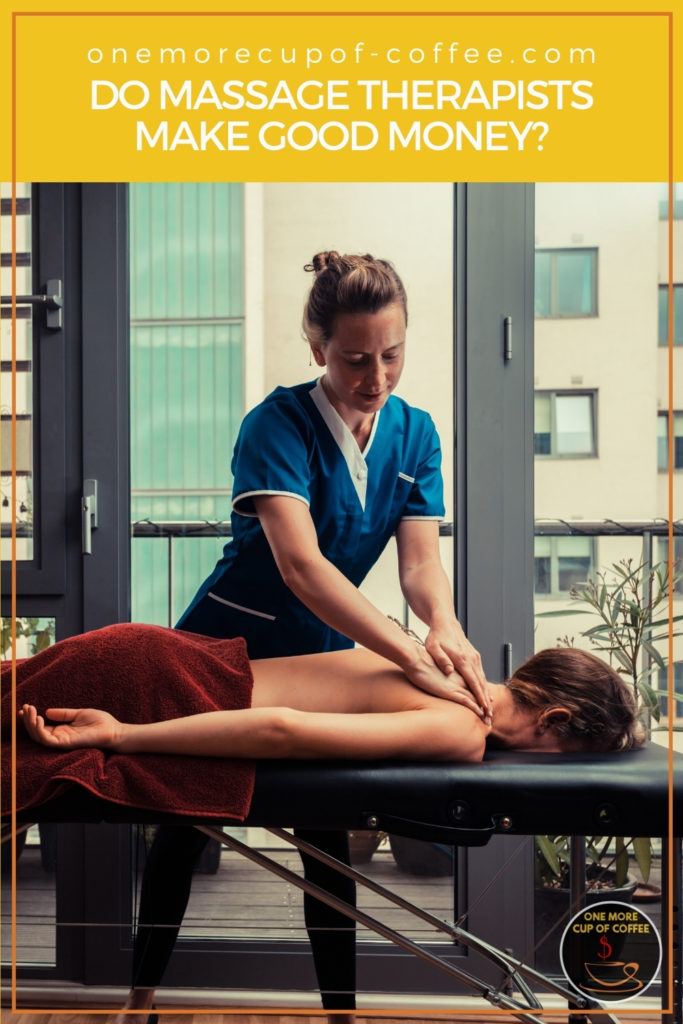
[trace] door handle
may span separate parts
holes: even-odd
[[[62,318],[63,299],[62,288],[62,281],[58,279],[51,279],[47,281],[45,292],[34,295],[19,295],[15,296],[7,295],[0,296],[0,304],[5,307],[14,304],[18,306],[26,305],[41,306],[46,310],[46,327],[53,330],[61,329],[63,325]]]
[[[92,554],[92,530],[98,528],[98,507],[97,502],[98,482],[94,479],[86,479],[83,484],[82,507],[82,554],[87,555]]]

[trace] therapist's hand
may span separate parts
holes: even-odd
[[[456,619],[449,626],[432,626],[425,642],[426,649],[440,670],[455,684],[466,688],[471,694],[490,725],[492,706],[488,691],[480,654],[463,633]]]
[[[410,681],[418,688],[434,696],[456,702],[468,708],[481,718],[485,719],[485,712],[457,672],[453,671],[447,675],[440,669],[428,651],[423,647],[416,645],[410,661],[401,665],[403,670]]]

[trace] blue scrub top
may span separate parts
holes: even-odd
[[[255,511],[253,497],[262,494],[288,495],[305,503],[310,509],[322,554],[355,585],[359,586],[404,518],[442,520],[444,513],[440,442],[431,416],[393,395],[375,416],[372,432],[362,453],[348,427],[328,400],[319,380],[291,388],[279,387],[248,414],[241,425],[232,460],[233,484],[232,540],[224,547],[224,554],[179,621],[177,627],[214,636],[245,636],[251,657],[268,657],[352,648],[354,642],[320,621],[284,584]]]

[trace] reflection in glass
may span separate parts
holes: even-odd
[[[555,411],[557,435],[557,455],[563,455],[593,454],[592,398],[588,395],[557,395],[555,402]]]
[[[591,538],[583,537],[557,537],[558,585],[559,592],[569,592],[572,588],[586,582],[593,568],[592,561],[593,542]]]
[[[595,316],[597,311],[596,280],[597,251],[593,249],[580,249],[572,250],[559,248],[537,251],[535,259],[535,316],[539,318]]]
[[[589,315],[595,313],[595,299],[593,289],[593,282],[595,267],[595,251],[564,252],[557,255],[557,315],[562,316]]]
[[[0,388],[0,418],[2,462],[0,473],[2,522],[2,560],[11,558],[10,530],[13,515],[17,525],[17,559],[26,560],[33,558],[33,484],[32,347],[32,307],[27,305],[17,306],[16,327],[16,405],[14,410],[16,421],[16,500],[13,507],[11,489],[12,349],[11,305],[3,305],[0,323],[0,357],[2,370]],[[33,276],[31,254],[31,185],[21,183],[17,188],[16,219],[16,294],[33,294]],[[0,188],[0,260],[1,294],[8,298],[12,292],[11,186],[3,182]]]
[[[55,642],[55,618],[24,617],[15,619],[15,627],[17,646],[17,658],[24,658],[36,654],[45,649]],[[4,661],[11,659],[11,652],[12,620],[3,616],[0,620],[0,659]]]

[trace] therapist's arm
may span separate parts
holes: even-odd
[[[480,655],[466,637],[455,614],[451,589],[441,561],[439,546],[439,524],[432,520],[407,519],[400,522],[397,532],[397,541],[401,589],[410,607],[420,620],[429,626],[426,648],[440,669],[447,674],[455,672],[461,682],[468,687],[481,707],[490,712],[485,678]]]
[[[426,650],[418,646],[379,611],[320,551],[314,524],[307,506],[295,498],[272,495],[254,496],[254,504],[283,580],[300,601],[325,623],[356,642],[393,662],[401,669],[415,686],[436,696],[461,703],[480,714],[479,702],[460,686],[458,677],[445,675]]]

